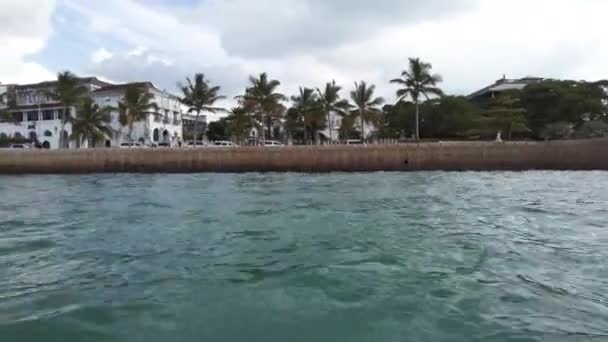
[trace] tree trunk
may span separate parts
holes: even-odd
[[[63,109],[63,116],[61,122],[61,127],[59,141],[59,147],[60,149],[64,149],[65,147],[65,139],[64,135],[65,129],[66,120],[67,112],[67,107],[64,106]]]
[[[334,142],[333,141],[332,132],[331,115],[329,110],[327,113],[327,122],[328,126],[329,138],[330,143]]]
[[[364,120],[363,116],[363,112],[364,111],[360,110],[360,115],[361,133],[361,139],[364,143],[366,140],[365,135]]]
[[[264,113],[265,112],[261,111],[261,129],[262,131],[260,135],[261,139],[260,143],[263,147],[265,144],[266,139],[265,132],[266,126],[264,120]]]
[[[194,147],[198,147],[197,143],[198,141],[198,124],[200,112],[200,110],[197,110],[196,115],[194,127],[194,136],[193,140],[194,144]]]
[[[415,114],[415,137],[416,141],[418,141],[420,140],[419,123],[419,103],[417,99],[415,102],[416,109]]]
[[[308,145],[308,128],[305,124],[304,126],[304,144],[307,145]]]
[[[132,139],[133,121],[131,120],[129,120],[128,127],[128,139],[129,147],[131,147]]]

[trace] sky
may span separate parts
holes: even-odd
[[[348,91],[356,81],[364,80],[377,86],[377,93],[389,102],[395,100],[395,87],[387,82],[399,76],[409,57],[418,57],[433,64],[433,70],[443,76],[442,88],[450,94],[465,95],[491,83],[505,75],[510,78],[530,76],[594,80],[608,78],[608,27],[605,23],[608,0],[262,0],[0,0],[0,83],[27,83],[53,79],[58,71],[70,70],[81,76],[97,76],[113,82],[152,81],[159,88],[175,92],[177,83],[202,71],[229,99],[243,92],[249,76],[265,72],[282,83],[280,91],[288,95],[296,94],[299,86],[318,87],[333,79]]]

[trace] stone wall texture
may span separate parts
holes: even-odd
[[[357,146],[336,145],[332,146],[303,146],[264,148],[258,147],[182,149],[93,149],[48,151],[40,150],[0,150],[0,174],[69,174],[92,173],[188,173],[211,172],[331,172],[335,171],[352,172],[440,170],[450,171],[535,170],[608,170],[608,139],[541,142],[451,142]]]

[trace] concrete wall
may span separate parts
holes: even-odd
[[[398,145],[348,146],[324,146],[269,148],[253,147],[193,149],[103,149],[42,151],[0,150],[0,174],[133,172],[150,173],[231,172],[266,172],[270,171],[285,172],[373,171],[464,170],[528,170],[535,169],[558,170],[608,170],[608,139],[593,140],[522,143],[493,143],[489,142],[412,144]]]

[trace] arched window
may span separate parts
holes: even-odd
[[[23,138],[23,136],[20,132],[16,132],[14,135],[14,138]]]
[[[47,137],[52,137],[52,132],[48,130],[47,129],[44,133],[44,136]]]
[[[154,128],[153,135],[153,140],[154,142],[158,142],[160,138],[160,133],[158,128],[156,128],[155,130]]]

